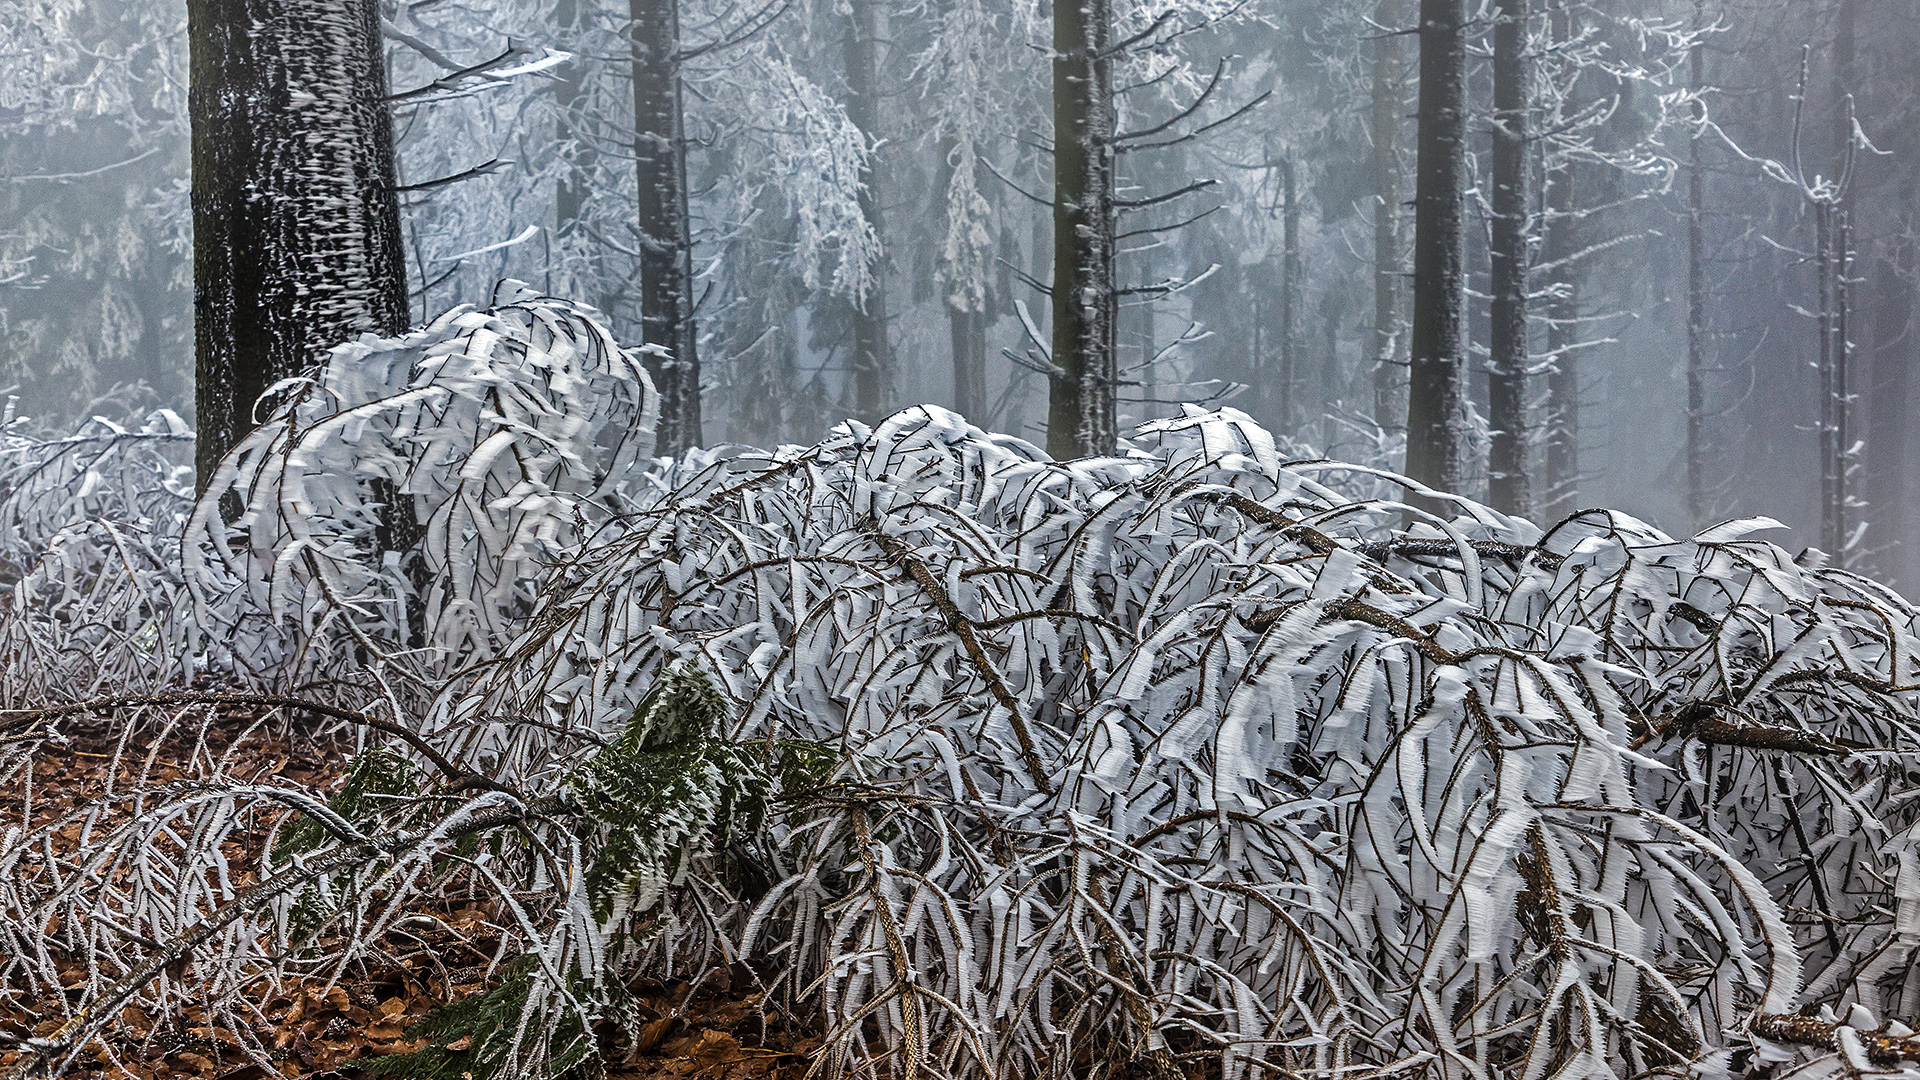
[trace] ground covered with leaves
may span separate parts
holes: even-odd
[[[290,1077],[363,1077],[374,1058],[423,1050],[430,1040],[408,1033],[439,1005],[481,995],[497,986],[502,939],[497,902],[452,896],[420,905],[386,943],[337,979],[290,979],[273,988],[250,1016],[189,999],[173,1015],[154,1015],[139,1005],[127,1006],[114,1026],[83,1048],[68,1074],[152,1078],[193,1076],[253,1080],[278,1073]],[[287,721],[258,706],[199,709],[132,725],[97,716],[67,726],[65,745],[36,757],[20,786],[0,799],[0,818],[43,834],[52,856],[69,855],[97,829],[113,823],[115,810],[94,814],[115,792],[194,784],[216,773],[251,784],[278,780],[317,791],[338,791],[356,743],[349,732]],[[615,1080],[787,1078],[802,1075],[820,1041],[765,1015],[748,973],[719,968],[699,983],[640,981],[634,986],[640,1022],[632,1032],[607,1033],[607,1055]],[[59,972],[60,1001],[0,986],[0,1034],[15,1040],[54,1034],[70,1018],[65,1006],[90,983],[89,960],[49,942],[49,954]],[[266,831],[235,834],[223,847],[229,866],[256,864],[267,840]],[[16,1065],[21,1052],[0,1046],[0,1071]],[[232,883],[241,888],[258,883],[255,871],[240,869]],[[267,1048],[268,1068],[244,1048]]]

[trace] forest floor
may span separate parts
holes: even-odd
[[[372,1058],[420,1049],[425,1041],[408,1039],[407,1028],[437,1005],[491,988],[487,976],[499,944],[488,904],[453,903],[417,913],[384,957],[370,957],[339,982],[286,980],[250,1017],[197,1005],[174,1017],[154,1017],[137,1006],[124,1009],[119,1029],[93,1041],[70,1067],[67,1076],[268,1080],[269,1071],[243,1053],[233,1024],[250,1023],[253,1038],[272,1048],[269,1060],[287,1078],[356,1080]],[[352,748],[348,743],[265,731],[243,712],[212,716],[199,754],[192,752],[203,732],[182,724],[163,739],[147,776],[136,774],[150,757],[138,750],[116,754],[120,732],[104,721],[71,727],[69,745],[36,761],[29,826],[37,828],[70,816],[108,790],[199,780],[207,760],[225,757],[224,775],[233,782],[263,782],[282,776],[315,790],[339,782]],[[634,987],[643,1023],[632,1045],[610,1047],[611,1080],[798,1080],[820,1039],[764,1023],[756,994],[736,989],[728,971],[720,971],[690,995],[688,985],[645,984]],[[7,1042],[54,1033],[69,1015],[61,1002],[45,996],[36,1000],[0,979],[0,1075],[8,1072],[20,1056]],[[263,827],[226,847],[235,889],[253,883],[267,832]],[[89,957],[54,952],[70,1000],[78,1000],[89,979]],[[70,852],[84,839],[77,819],[56,829],[49,839],[56,853]],[[0,792],[0,827],[21,822],[22,791]]]

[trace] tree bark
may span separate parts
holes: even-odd
[[[1706,371],[1707,367],[1707,291],[1704,219],[1705,186],[1704,155],[1705,104],[1696,97],[1693,107],[1694,130],[1690,143],[1688,202],[1688,336],[1686,450],[1686,508],[1692,527],[1705,527],[1707,510],[1705,448]],[[1697,96],[1704,91],[1704,41],[1696,41],[1689,55],[1690,87]],[[1694,0],[1694,31],[1701,34],[1707,27],[1704,0]]]
[[[946,217],[947,235],[935,279],[947,314],[953,379],[953,400],[956,410],[979,425],[986,421],[986,341],[988,298],[985,261],[991,254],[975,246],[976,240],[991,243],[986,219],[991,216],[977,190],[973,147],[951,136],[936,144],[936,192],[929,205],[929,213]]]
[[[1402,428],[1406,422],[1405,327],[1402,310],[1403,284],[1400,173],[1398,154],[1403,107],[1404,57],[1403,38],[1396,32],[1405,16],[1404,0],[1378,0],[1374,17],[1377,24],[1372,77],[1372,123],[1374,183],[1373,258],[1374,315],[1373,320],[1373,386],[1375,422],[1389,430]]]
[[[678,57],[679,41],[678,0],[630,0],[638,193],[637,222],[641,238],[640,278],[642,335],[646,344],[663,347],[668,355],[647,360],[661,402],[655,447],[663,455],[679,455],[702,443],[700,376],[692,279],[692,241],[687,188],[683,96]]]
[[[1851,454],[1848,377],[1851,356],[1849,279],[1852,254],[1851,202],[1845,181],[1852,142],[1851,94],[1854,80],[1855,42],[1855,5],[1853,0],[1841,0],[1837,15],[1834,46],[1833,92],[1835,145],[1834,175],[1843,179],[1835,197],[1816,206],[1821,392],[1820,444],[1821,462],[1822,545],[1833,557],[1835,565],[1845,565],[1850,528],[1849,469]]]
[[[880,419],[892,390],[892,359],[887,337],[886,260],[884,254],[873,268],[873,284],[866,295],[852,300],[854,399],[856,415],[870,423]],[[878,74],[879,58],[875,3],[871,0],[852,0],[844,45],[848,117],[871,145],[877,145],[880,122]],[[882,235],[879,184],[877,170],[870,163],[859,197],[860,209],[877,237]]]
[[[1530,138],[1530,64],[1526,52],[1532,0],[1503,0],[1503,15],[1494,30],[1494,118],[1491,153],[1491,229],[1489,242],[1491,298],[1489,389],[1489,421],[1491,429],[1488,466],[1490,505],[1505,513],[1524,516],[1532,513],[1528,468],[1529,427],[1527,389],[1529,363],[1527,305],[1531,204],[1527,157]]]
[[[582,144],[565,165],[555,187],[555,238],[563,249],[581,229],[583,214],[589,192],[590,180],[598,154],[590,145]],[[575,115],[586,95],[587,64],[576,57],[553,87],[559,116],[556,126],[556,141],[561,147],[573,142]],[[556,0],[554,20],[556,27],[570,40],[581,28],[580,0]],[[611,297],[596,294],[590,300],[611,315]],[[602,281],[600,273],[589,271],[588,280],[597,287]],[[598,259],[594,259],[594,271],[598,271]]]
[[[1414,276],[1406,472],[1412,479],[1439,490],[1457,490],[1462,484],[1463,363],[1462,300],[1464,282],[1461,177],[1465,132],[1465,0],[1420,0],[1420,77],[1416,178]]]
[[[1867,447],[1866,472],[1875,521],[1886,541],[1905,541],[1904,519],[1907,501],[1907,414],[1910,395],[1910,366],[1915,361],[1917,337],[1913,321],[1916,268],[1913,243],[1905,242],[1875,265],[1876,295],[1874,306],[1874,352],[1872,356],[1872,391],[1868,396],[1870,441]],[[1912,205],[1912,190],[1905,191],[1901,202]],[[1900,559],[1902,569],[1910,563]]]
[[[367,332],[394,336],[407,330],[409,315],[385,71],[376,4],[369,0],[189,0],[188,13],[192,134],[196,376],[196,484],[204,493],[221,458],[251,427],[255,402],[273,383],[314,369],[329,348]]]
[[[1054,186],[1053,224],[1052,359],[1048,421],[1048,452],[1058,460],[1111,453],[1117,439],[1115,342],[1116,294],[1114,284],[1115,222],[1114,189],[1114,142],[1116,120],[1112,84],[1110,0],[1060,0],[1053,12]]]
[[[1546,310],[1548,355],[1551,359],[1543,420],[1545,449],[1545,495],[1539,501],[1543,518],[1555,521],[1577,510],[1579,475],[1579,428],[1578,323],[1581,307],[1581,271],[1569,262],[1580,249],[1582,231],[1577,213],[1575,165],[1567,163],[1548,181],[1543,248],[1543,261],[1560,267],[1561,281]]]
[[[1298,391],[1302,381],[1299,362],[1300,292],[1302,268],[1297,178],[1294,158],[1279,159],[1283,189],[1283,252],[1279,338],[1280,421],[1287,434],[1297,434],[1302,424],[1302,407]]]

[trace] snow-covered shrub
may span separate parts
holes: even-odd
[[[179,415],[163,407],[126,407],[146,395],[131,387],[127,393],[95,404],[120,418],[96,414],[65,436],[45,436],[8,407],[0,417],[0,706],[47,700],[50,692],[86,695],[157,686],[182,673],[168,650],[157,647],[171,635],[172,598],[179,586],[177,539],[192,502],[191,433]]]
[[[1896,595],[1850,574],[1797,564],[1737,522],[1679,542],[1621,514],[1587,513],[1542,532],[1463,502],[1454,521],[1340,496],[1315,477],[1346,466],[1281,464],[1267,435],[1231,411],[1152,424],[1123,458],[1065,463],[928,407],[752,463],[739,457],[655,506],[556,576],[528,633],[434,732],[466,766],[536,787],[621,723],[662,669],[695,662],[721,679],[740,710],[730,735],[786,756],[810,747],[757,854],[771,888],[733,897],[739,953],[766,961],[776,993],[827,1022],[833,1070],[884,1054],[950,1075],[1068,1076],[1105,1063],[1207,1054],[1230,1076],[1385,1069],[1428,1075],[1635,1075],[1654,1069],[1720,1074],[1754,1011],[1786,1012],[1801,1002],[1803,969],[1823,1002],[1888,1014],[1913,953],[1890,913],[1920,904],[1920,888],[1892,886],[1913,821],[1900,762],[1913,752],[1914,611]]]
[[[510,1044],[476,1042],[530,1076],[591,1019],[620,1019],[616,972],[677,973],[740,958],[767,983],[768,1001],[825,1025],[822,1073],[1021,1077],[1136,1075],[1503,1077],[1725,1075],[1827,1046],[1805,1073],[1844,1075],[1904,1052],[1903,1028],[1869,1029],[1919,1008],[1920,856],[1915,856],[1916,610],[1885,588],[1752,537],[1771,521],[1732,522],[1680,541],[1619,513],[1587,512],[1543,529],[1455,499],[1451,516],[1349,494],[1381,479],[1366,467],[1282,460],[1268,434],[1231,409],[1148,424],[1119,457],[1066,463],[926,406],[800,449],[703,451],[632,480],[621,527],[593,533],[539,585],[516,640],[417,717],[378,697],[357,723],[396,733],[421,785],[367,818],[328,808],[310,791],[223,778],[151,798],[80,851],[54,854],[36,833],[0,842],[0,976],[52,988],[60,972],[28,947],[56,915],[65,947],[91,949],[103,974],[65,1007],[94,1009],[71,1038],[136,999],[157,1015],[192,992],[236,1002],[260,982],[343,971],[420,902],[453,884],[497,896],[525,1027]],[[223,843],[288,806],[319,826],[299,862],[258,867],[259,888],[234,890]],[[363,553],[378,514],[342,496],[354,522],[341,551]],[[0,777],[58,723],[0,742]],[[287,916],[316,887],[334,902],[317,923]],[[319,953],[289,949],[296,926],[342,944]],[[766,791],[759,827],[726,809]],[[184,955],[194,956],[192,990],[164,975]],[[181,848],[157,866],[151,846],[162,835]],[[516,843],[471,842],[511,827]]]
[[[196,646],[217,669],[287,678],[414,650],[423,670],[444,672],[493,653],[532,609],[546,561],[575,547],[625,505],[618,489],[651,453],[656,396],[636,353],[616,344],[595,313],[508,280],[485,311],[461,306],[400,339],[367,338],[336,348],[318,376],[275,388],[285,401],[226,457],[185,531],[186,570],[195,605]]]

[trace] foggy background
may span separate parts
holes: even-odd
[[[1577,474],[1558,492],[1536,478],[1542,522],[1583,506],[1615,506],[1678,534],[1730,516],[1773,515],[1794,528],[1789,550],[1817,542],[1819,396],[1810,202],[1776,171],[1833,178],[1845,157],[1847,96],[1864,139],[1847,194],[1855,246],[1848,288],[1854,488],[1866,528],[1848,559],[1912,592],[1920,574],[1910,483],[1917,440],[1906,439],[1912,334],[1920,28],[1911,0],[1554,2],[1541,22],[1543,79],[1558,80],[1556,110],[1584,125],[1537,167],[1571,177],[1581,257],[1534,274],[1539,393],[1558,363],[1578,379]],[[1316,450],[1398,466],[1394,424],[1375,421],[1375,111],[1381,2],[1265,0],[1180,43],[1203,74],[1224,60],[1217,115],[1272,95],[1204,137],[1124,160],[1122,188],[1161,192],[1204,178],[1214,185],[1131,218],[1120,264],[1120,283],[1193,282],[1170,296],[1121,309],[1122,430],[1195,399],[1232,405]],[[179,3],[58,0],[0,5],[0,161],[6,226],[0,232],[0,378],[16,413],[53,428],[150,398],[191,415],[192,299],[185,11]],[[485,304],[504,276],[603,307],[622,340],[636,343],[632,165],[620,11],[583,1],[430,0],[386,5],[402,186],[474,174],[404,196],[414,321],[461,303]],[[826,194],[842,156],[814,120],[844,95],[843,18],[830,4],[792,4],[755,30],[755,12],[715,1],[687,6],[688,102],[708,442],[811,442],[848,413],[848,295],[832,287],[853,256]],[[1052,217],[1025,193],[1047,191],[1048,66],[1020,4],[880,4],[883,109],[874,174],[896,404],[954,402],[947,296],[960,283],[986,293],[988,410],[973,422],[1040,441],[1047,399],[1015,301],[1043,322]],[[1689,514],[1685,494],[1689,153],[1701,133],[1707,278],[1706,511]],[[977,282],[955,283],[949,204],[956,137],[980,154]],[[1469,329],[1483,358],[1486,338],[1485,192],[1469,194]],[[1405,74],[1396,86],[1403,199],[1410,198],[1415,43],[1404,38]],[[1177,112],[1181,95],[1134,95],[1122,128],[1149,126]],[[505,75],[433,89],[448,67],[493,59]],[[1702,42],[1706,129],[1694,124],[1687,51]],[[1488,101],[1484,35],[1476,38],[1471,100]],[[1472,169],[1484,169],[1489,120],[1471,121]],[[956,41],[959,13],[977,16],[972,47]],[[1287,273],[1287,218],[1294,217],[1296,271]],[[1476,365],[1469,384],[1484,403],[1485,373]],[[1534,260],[1552,241],[1543,218]],[[1550,293],[1574,306],[1550,317]]]

